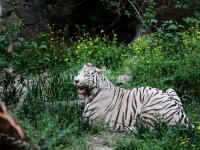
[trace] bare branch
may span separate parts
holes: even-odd
[[[129,0],[127,0],[135,10],[142,23],[143,25],[144,23],[144,22],[139,12],[132,2]]]

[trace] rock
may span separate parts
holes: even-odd
[[[31,25],[35,24],[41,20],[41,15],[42,17],[40,7],[39,0],[28,1],[24,0],[16,0],[16,5],[17,3],[16,9],[18,16],[23,19],[24,24],[27,25]]]
[[[24,24],[24,27],[19,34],[19,36],[26,37],[32,37],[37,33],[43,30],[44,28],[45,21],[42,16],[43,16],[43,12],[41,7],[40,5],[40,1],[38,0],[29,1],[25,0],[16,0],[16,11],[17,15],[21,18]]]
[[[129,81],[131,77],[129,75],[125,74],[126,75],[122,75],[118,76],[117,83],[122,83],[123,84]]]

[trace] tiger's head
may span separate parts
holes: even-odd
[[[95,89],[96,88],[97,88],[98,83],[102,73],[103,71],[104,73],[105,69],[100,69],[93,66],[92,63],[86,63],[83,67],[79,72],[77,76],[74,77],[74,83],[77,87],[78,88],[78,92],[79,96],[86,96],[90,95],[91,91]]]

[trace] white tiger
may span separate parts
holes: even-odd
[[[163,121],[170,125],[178,123],[182,124],[186,124],[187,120],[188,120],[182,106],[180,99],[176,93],[173,89],[169,89],[165,92],[161,90],[155,88],[147,87],[134,88],[131,90],[127,90],[116,86],[111,83],[103,74],[104,70],[94,67],[93,67],[91,63],[87,63],[80,71],[78,75],[74,79],[74,84],[78,87],[79,95],[84,96],[86,100],[85,103],[85,107],[83,113],[84,118],[89,120],[90,123],[97,122],[102,122],[107,123],[115,130],[121,130],[126,127],[130,128],[134,128],[135,123],[138,116],[144,120],[148,125],[152,127],[157,120],[158,122],[158,116]]]

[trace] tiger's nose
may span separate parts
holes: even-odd
[[[79,82],[79,80],[74,80],[75,84],[78,84]]]

